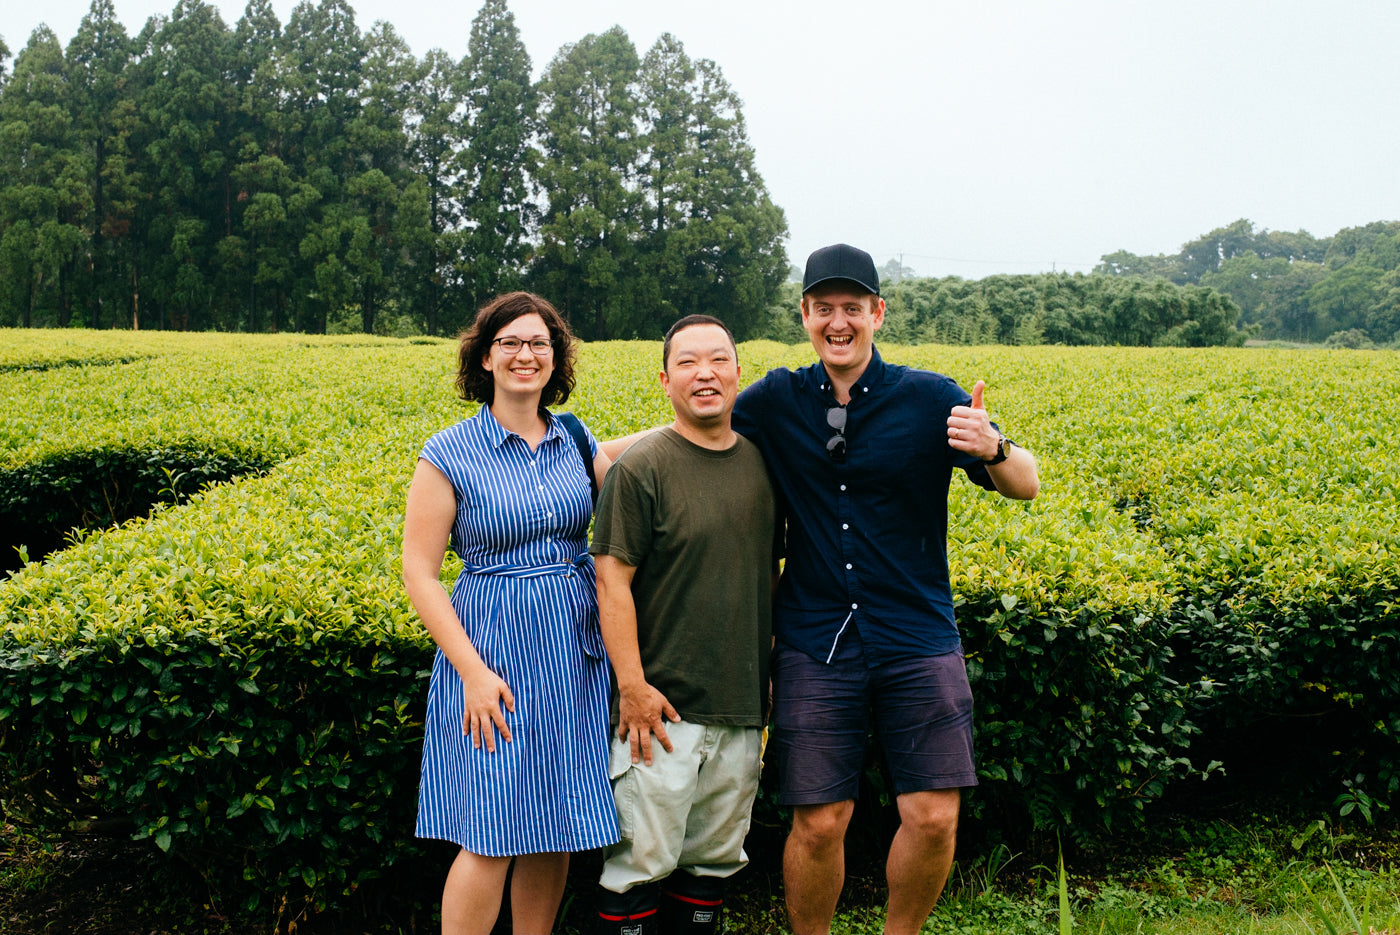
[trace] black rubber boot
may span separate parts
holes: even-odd
[[[726,879],[709,876],[697,877],[683,871],[676,871],[662,883],[660,918],[663,935],[708,935],[719,932]]]
[[[659,922],[659,908],[661,897],[659,884],[651,883],[637,886],[623,893],[618,893],[599,887],[597,891],[597,913],[598,923],[596,931],[599,935],[664,935]]]

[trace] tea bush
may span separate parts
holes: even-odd
[[[1166,555],[1178,578],[1173,589],[1173,676],[1182,681],[1208,680],[1215,688],[1191,713],[1203,733],[1202,756],[1222,760],[1228,773],[1263,780],[1341,792],[1340,780],[1364,773],[1370,793],[1392,797],[1400,783],[1397,674],[1400,633],[1400,461],[1392,428],[1400,417],[1400,374],[1395,355],[1383,353],[1253,353],[1245,351],[1179,356],[1181,376],[1131,385],[1135,405],[1122,407],[1098,440],[1116,451],[1136,449],[1143,456],[1115,459],[1104,481]]]
[[[430,641],[414,618],[397,576],[403,498],[418,447],[429,434],[472,412],[452,396],[453,345],[388,339],[62,332],[63,349],[46,349],[47,334],[20,331],[5,350],[0,388],[15,403],[0,414],[0,469],[13,478],[91,451],[221,451],[262,467],[107,529],[81,533],[67,549],[26,565],[0,586],[0,806],[40,826],[114,820],[169,854],[198,863],[217,889],[274,905],[327,906],[418,854],[411,835]],[[888,358],[987,383],[992,416],[1040,459],[1043,494],[1031,504],[1011,503],[955,481],[949,506],[952,579],[976,697],[980,787],[968,800],[972,815],[1007,834],[1060,828],[1076,835],[1141,820],[1147,804],[1220,762],[1237,772],[1259,720],[1322,720],[1330,727],[1287,755],[1312,760],[1323,783],[1366,770],[1390,796],[1396,772],[1397,453],[1400,388],[1394,356],[1378,352],[925,347],[889,349]],[[658,343],[622,342],[582,347],[577,391],[568,404],[602,438],[667,421],[671,412],[657,385]],[[810,349],[753,341],[739,351],[745,379],[810,360]],[[23,367],[26,352],[35,360],[124,360],[107,366]],[[1365,386],[1366,406],[1342,405]],[[768,801],[758,823],[778,823]]]

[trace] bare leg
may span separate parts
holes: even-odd
[[[551,932],[563,894],[571,854],[552,852],[517,856],[511,884],[512,928],[514,932],[541,935]]]
[[[901,825],[892,843],[887,864],[889,899],[885,927],[885,935],[917,935],[940,895],[950,870],[955,848],[961,790],[950,789],[908,793],[897,797]]]
[[[499,913],[506,874],[511,861],[510,857],[488,857],[471,853],[465,850],[460,851],[449,871],[444,889],[442,905],[442,935],[489,935]]]
[[[844,835],[853,812],[854,802],[849,800],[835,803],[794,807],[793,825],[784,849],[784,874],[787,908],[794,935],[827,935],[844,882]]]

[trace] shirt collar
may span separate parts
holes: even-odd
[[[869,391],[871,387],[884,383],[887,369],[876,347],[872,344],[872,353],[871,358],[860,377],[851,387],[851,398]],[[819,360],[814,365],[813,374],[819,389],[824,392],[832,393],[832,386],[823,363]]]
[[[489,443],[495,448],[499,448],[506,443],[508,439],[519,436],[515,433],[506,430],[495,418],[488,404],[482,404],[478,413],[482,421],[482,431]],[[562,436],[562,429],[557,418],[546,409],[541,409],[547,417],[547,429],[542,439],[541,444],[550,439]]]

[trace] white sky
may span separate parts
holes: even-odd
[[[692,58],[713,58],[742,99],[761,174],[790,223],[789,256],[800,266],[810,250],[835,241],[854,242],[883,262],[899,254],[919,275],[979,277],[999,273],[1089,269],[1107,252],[1174,253],[1184,241],[1242,217],[1273,230],[1305,229],[1319,237],[1370,221],[1400,219],[1400,4],[1395,0],[1060,0],[864,0],[708,0],[680,5],[656,0],[509,0],[537,75],[564,44],[621,24],[642,56],[663,31],[678,37]],[[419,57],[434,45],[463,56],[479,1],[352,0],[362,30],[381,18],[392,22]],[[0,3],[0,34],[15,55],[41,20],[67,45],[88,7],[87,0]],[[133,35],[152,13],[170,13],[175,0],[114,0],[118,17]],[[244,0],[213,0],[231,26],[241,14]],[[294,0],[272,0],[284,24]]]

